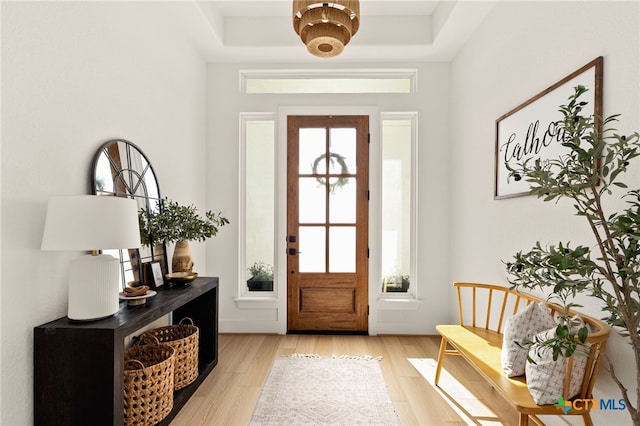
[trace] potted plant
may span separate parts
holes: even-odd
[[[206,211],[204,217],[199,214],[195,206],[191,205],[186,206],[170,200],[166,197],[158,201],[158,207],[156,212],[148,212],[144,209],[140,209],[138,213],[142,245],[148,245],[159,242],[170,243],[176,243],[172,261],[172,272],[192,272],[193,264],[188,242],[193,241],[203,241],[216,235],[221,227],[229,223],[228,219],[222,216],[220,212]]]
[[[251,276],[247,281],[249,291],[273,291],[273,268],[272,266],[261,261],[258,261],[253,264],[248,270]]]
[[[388,275],[383,278],[383,292],[407,292],[409,287],[410,282],[409,275],[403,275],[397,272],[393,274]]]
[[[627,201],[627,208],[617,211],[606,206],[606,200],[612,197],[619,202],[619,190],[627,191],[627,186],[621,178],[630,166],[630,160],[640,156],[640,134],[620,135],[610,126],[618,119],[617,115],[604,118],[580,115],[586,103],[579,98],[588,90],[582,86],[577,86],[567,105],[559,107],[564,119],[557,124],[562,135],[562,144],[569,151],[558,159],[527,161],[510,170],[510,178],[529,181],[532,193],[546,202],[563,198],[570,200],[578,216],[586,220],[596,243],[592,246],[572,246],[569,242],[545,246],[539,242],[528,252],[518,252],[511,261],[506,263],[510,283],[517,287],[541,290],[570,308],[580,306],[570,301],[579,293],[598,298],[606,315],[603,320],[616,329],[627,339],[634,353],[636,362],[636,385],[640,390],[640,311],[638,301],[640,297],[640,189],[632,190],[621,196]],[[585,341],[588,330],[561,322],[553,339],[537,343],[552,348],[554,356],[570,356],[576,348],[576,343]],[[640,393],[636,393],[635,406],[626,388],[616,375],[613,365],[608,361],[608,371],[619,388],[634,425],[640,425]]]

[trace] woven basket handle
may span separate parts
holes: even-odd
[[[186,317],[182,318],[179,322],[179,324],[183,324],[183,321],[188,320],[190,323],[190,325],[194,325],[194,323],[192,319],[188,317]]]
[[[137,346],[149,345],[151,344],[160,345],[160,341],[159,340],[155,335],[148,333],[142,333],[144,334],[140,335],[136,343]]]
[[[125,360],[124,369],[127,370],[127,366],[129,363],[133,363],[137,367],[141,366],[141,369],[145,369],[145,365],[140,361],[136,359],[130,359],[126,361]],[[131,370],[140,369],[140,368],[132,368],[128,369]],[[139,366],[137,365],[138,363],[139,365]]]

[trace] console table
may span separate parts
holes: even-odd
[[[216,365],[218,360],[218,277],[200,277],[186,286],[161,289],[143,305],[130,307],[123,301],[118,313],[106,319],[89,322],[77,322],[64,317],[34,328],[34,425],[122,425],[124,421],[124,394],[123,387],[125,338],[151,322],[173,311],[173,322],[178,323],[182,318],[189,317],[199,329],[199,375],[195,382],[174,393],[174,409],[160,424],[168,425],[182,407]]]

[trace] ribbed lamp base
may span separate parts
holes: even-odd
[[[86,321],[104,318],[115,314],[119,308],[119,260],[110,255],[101,254],[101,255],[89,255],[83,256],[73,261],[70,266],[69,279],[68,312],[68,319]]]

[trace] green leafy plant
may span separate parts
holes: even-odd
[[[536,336],[532,339],[525,338],[522,342],[514,342],[519,346],[527,350],[533,350],[541,358],[544,351],[551,350],[554,362],[561,356],[567,358],[573,355],[586,356],[588,355],[589,344],[586,343],[588,335],[588,329],[583,322],[576,317],[571,316],[571,309],[580,306],[569,302],[558,296],[564,309],[557,317],[558,323],[555,330],[555,336],[548,338],[543,338]],[[528,351],[527,358],[528,361],[535,364],[535,362]],[[552,293],[551,298],[556,296]]]
[[[622,178],[632,160],[640,155],[639,134],[621,135],[611,126],[618,120],[619,114],[604,118],[581,115],[583,108],[587,103],[579,99],[588,89],[577,85],[567,104],[559,107],[564,119],[556,124],[562,133],[562,145],[569,151],[557,159],[526,161],[510,169],[510,178],[527,180],[533,194],[547,202],[566,198],[572,202],[576,215],[585,219],[595,239],[594,247],[579,246],[573,247],[568,242],[542,246],[539,241],[529,252],[518,252],[512,261],[506,263],[510,283],[514,286],[551,292],[551,298],[558,300],[566,307],[565,322],[559,325],[555,338],[543,343],[554,350],[554,356],[570,356],[576,349],[576,344],[586,339],[587,331],[568,322],[569,309],[581,306],[570,302],[577,294],[586,294],[601,300],[606,317],[602,319],[627,337],[635,355],[637,393],[635,407],[631,402],[628,391],[615,374],[613,366],[609,361],[608,370],[621,391],[634,425],[640,425],[640,417],[637,409],[640,397],[640,190],[629,190]],[[619,188],[627,191],[622,197],[629,204],[625,210],[609,212],[605,207],[605,199],[620,199]]]
[[[406,292],[408,289],[410,283],[410,279],[409,275],[403,275],[398,272],[393,274],[387,275],[383,278],[383,291],[401,291]]]
[[[251,267],[248,268],[248,272],[252,275],[249,280],[256,281],[273,281],[273,268],[272,266],[261,261],[259,261],[254,263]]]
[[[229,223],[228,219],[222,216],[220,212],[206,211],[204,217],[199,214],[194,205],[184,206],[165,197],[157,203],[157,212],[148,212],[144,209],[140,209],[138,213],[141,239],[143,245],[149,245],[153,242],[165,242],[169,243],[181,241],[203,241],[216,235],[221,227]]]

